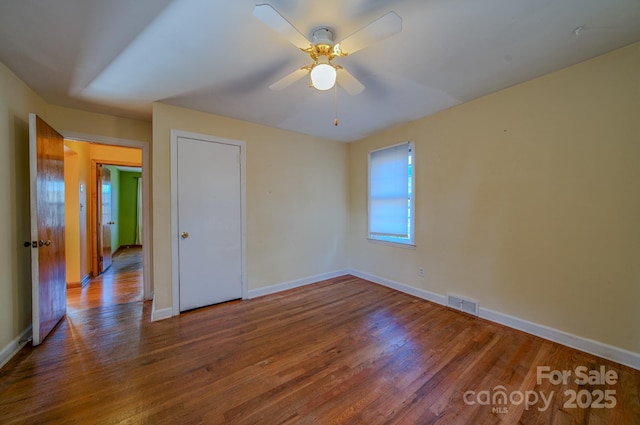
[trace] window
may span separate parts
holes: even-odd
[[[370,239],[410,245],[414,244],[414,210],[413,190],[414,186],[413,163],[413,154],[414,146],[413,142],[406,142],[401,144],[369,152],[369,166],[368,231]]]

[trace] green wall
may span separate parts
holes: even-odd
[[[141,176],[141,172],[120,171],[119,188],[119,199],[118,203],[119,207],[119,235],[118,246],[135,245],[136,220],[137,184]]]
[[[112,251],[115,252],[119,247],[135,244],[135,239],[137,188],[137,178],[141,178],[141,172],[120,171],[116,166],[104,166],[111,171],[112,197],[112,219],[116,224],[111,228],[112,244]]]

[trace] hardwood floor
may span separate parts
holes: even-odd
[[[25,348],[0,371],[0,423],[199,424],[508,424],[640,424],[640,371],[522,333],[350,276],[346,276],[256,299],[233,302],[196,310],[163,321],[149,323],[150,304],[137,301],[109,304],[71,312],[40,348]],[[576,385],[573,375],[566,384],[537,383],[537,366],[548,366],[550,370],[603,369],[617,373],[617,383],[609,385]],[[574,408],[564,406],[568,391],[587,391],[577,399],[582,404],[599,390],[613,390],[614,408]],[[533,400],[532,391],[551,400],[546,409],[543,401],[528,407],[519,400],[521,395]],[[501,389],[513,403],[500,404]]]
[[[142,276],[142,247],[132,247],[119,250],[113,258],[112,265],[102,274],[94,278],[83,288],[75,288],[67,289],[67,308],[71,314],[79,310],[115,304],[143,301]]]

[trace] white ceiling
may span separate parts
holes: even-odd
[[[413,120],[610,51],[640,41],[640,0],[331,0],[305,1],[285,0],[257,1],[169,0],[1,0],[0,5],[0,60],[49,103],[147,120],[151,113],[151,102],[158,101],[335,140],[350,141],[398,123]],[[334,29],[338,41],[392,10],[402,17],[403,32],[345,58],[338,58],[333,62],[344,66],[367,87],[361,94],[352,97],[339,87],[337,93],[338,127],[334,127],[334,91],[322,92],[309,88],[305,77],[282,91],[271,91],[268,86],[297,68],[310,63],[310,59],[252,15],[256,3],[269,3],[306,36],[324,25]]]

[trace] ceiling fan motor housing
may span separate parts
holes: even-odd
[[[328,45],[333,46],[334,35],[333,31],[328,28],[321,28],[314,31],[312,35],[313,45]]]
[[[334,34],[332,30],[328,28],[321,28],[314,31],[312,35],[312,40],[313,44],[306,49],[301,49],[309,54],[316,64],[320,58],[325,57],[330,61],[336,56],[346,56],[347,54],[339,50],[334,44]]]

